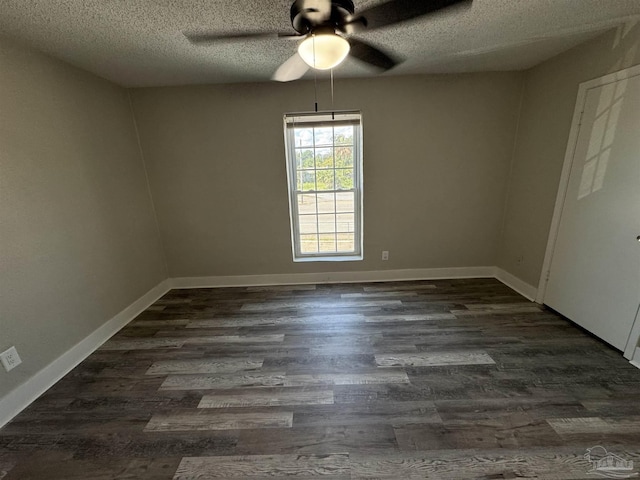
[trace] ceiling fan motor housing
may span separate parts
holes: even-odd
[[[349,16],[353,15],[355,11],[355,7],[352,0],[297,0],[292,4],[291,11],[291,22],[294,29],[303,36],[313,31],[318,27],[330,27],[336,29],[342,30],[341,26],[345,24]]]

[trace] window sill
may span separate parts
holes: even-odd
[[[332,262],[355,261],[363,261],[363,255],[352,255],[350,256],[328,256],[306,257],[293,258],[293,262]]]

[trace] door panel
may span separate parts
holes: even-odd
[[[567,191],[552,259],[544,303],[617,348],[624,349],[633,324],[640,296],[640,243],[635,239],[640,233],[640,77],[636,76],[587,90]]]

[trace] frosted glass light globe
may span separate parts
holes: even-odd
[[[316,34],[310,35],[298,46],[298,52],[301,57],[310,67],[321,70],[327,70],[335,67],[341,63],[347,56],[350,50],[350,46],[347,40],[335,34]]]

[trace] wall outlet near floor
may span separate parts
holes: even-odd
[[[389,258],[389,251],[382,251],[382,259],[383,261],[387,261]]]
[[[11,370],[17,366],[22,363],[22,362],[15,347],[13,346],[8,349],[0,354],[0,360],[2,364],[7,372]]]
[[[522,255],[520,255],[516,257],[516,264],[519,265],[523,264],[524,262],[524,256]]]

